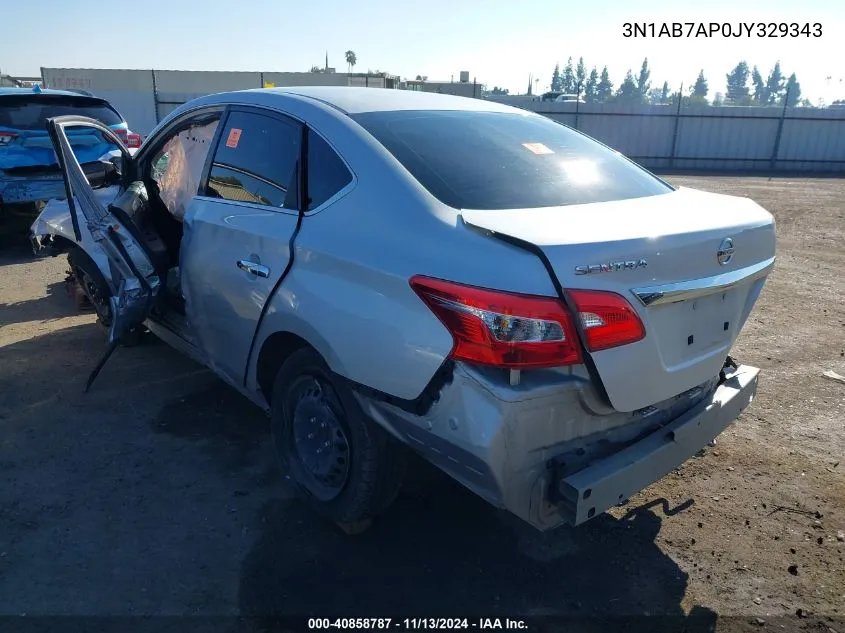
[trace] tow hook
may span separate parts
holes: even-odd
[[[728,355],[724,363],[719,375],[719,385],[725,382],[727,378],[725,372],[725,368],[737,369],[738,365],[730,355]]]

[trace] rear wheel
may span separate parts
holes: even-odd
[[[312,348],[303,348],[292,354],[281,367],[273,387],[271,415],[274,444],[284,469],[291,478],[303,500],[315,510],[339,524],[347,532],[356,532],[388,507],[400,490],[404,471],[403,448],[380,427],[366,417],[349,389],[344,384],[336,384],[328,367],[320,356]]]

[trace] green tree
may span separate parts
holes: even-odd
[[[636,83],[636,87],[642,97],[641,101],[645,99],[650,87],[650,70],[648,66],[647,58],[643,61]]]
[[[552,77],[551,84],[551,91],[557,92],[561,91],[562,80],[560,70],[559,63],[555,65]]]
[[[751,80],[753,87],[753,98],[754,102],[763,105],[765,102],[765,98],[766,90],[765,83],[760,72],[755,64],[751,73]]]
[[[784,98],[787,102],[786,103],[787,107],[795,107],[801,102],[801,90],[799,82],[797,80],[795,73],[792,73],[787,80]]]
[[[597,93],[599,78],[598,73],[595,67],[593,67],[585,83],[584,94],[584,98],[587,103],[594,103],[598,100]]]
[[[670,89],[667,81],[664,82],[661,88],[653,88],[649,90],[647,97],[647,102],[653,105],[668,105],[670,101]]]
[[[703,68],[699,74],[692,88],[691,96],[696,97],[706,98],[708,93],[708,85],[703,73]]]
[[[586,71],[583,58],[584,57],[580,57],[577,64],[575,72],[575,93],[581,94],[585,91]]]
[[[561,88],[564,93],[571,94],[575,92],[576,86],[575,76],[571,57],[569,57],[564,69],[562,77],[562,84]]]
[[[345,52],[345,59],[348,65],[349,70],[350,74],[357,62],[357,57],[354,51],[349,50]]]
[[[779,62],[776,62],[766,81],[765,92],[765,105],[773,105],[781,101],[785,86],[785,80],[781,71]]]
[[[603,103],[609,101],[613,94],[613,84],[610,79],[607,67],[605,66],[601,73],[596,93],[598,102]]]
[[[749,72],[748,66],[745,61],[741,61],[731,72],[726,75],[727,91],[726,99],[730,103],[736,105],[748,105],[750,100],[748,84]]]
[[[647,103],[654,105],[663,105],[663,94],[661,88],[653,88],[648,91],[647,97]]]
[[[643,97],[635,80],[631,70],[629,68],[622,83],[615,94],[614,101],[621,104],[630,105],[642,103]]]
[[[722,106],[724,102],[724,98],[722,93],[718,92],[716,92],[713,99],[712,104],[714,106]]]

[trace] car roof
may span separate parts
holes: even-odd
[[[323,86],[307,87],[303,86],[247,90],[220,94],[217,100],[225,102],[227,97],[237,96],[240,101],[251,101],[251,93],[263,101],[267,96],[273,94],[317,100],[347,114],[354,114],[379,111],[414,110],[447,110],[526,113],[524,111],[488,100],[409,90],[359,87],[331,86]]]
[[[35,96],[39,95],[70,96],[91,99],[100,99],[100,98],[72,91],[43,88],[39,90],[35,90],[31,88],[7,87],[0,87],[0,96],[15,95],[13,96],[31,95]]]

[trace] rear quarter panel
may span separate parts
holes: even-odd
[[[482,235],[462,225],[456,210],[445,207],[429,195],[388,152],[350,119],[342,120],[332,116],[311,118],[315,129],[326,136],[348,163],[357,178],[354,188],[345,196],[304,219],[294,250],[294,265],[272,300],[258,333],[247,376],[247,388],[257,391],[256,368],[258,352],[268,337],[277,332],[291,332],[307,340],[320,353],[335,372],[351,380],[399,398],[413,399],[420,395],[453,348],[452,336],[409,286],[410,277],[421,274],[479,286],[542,295],[555,295],[554,287],[540,260],[531,254]]]

